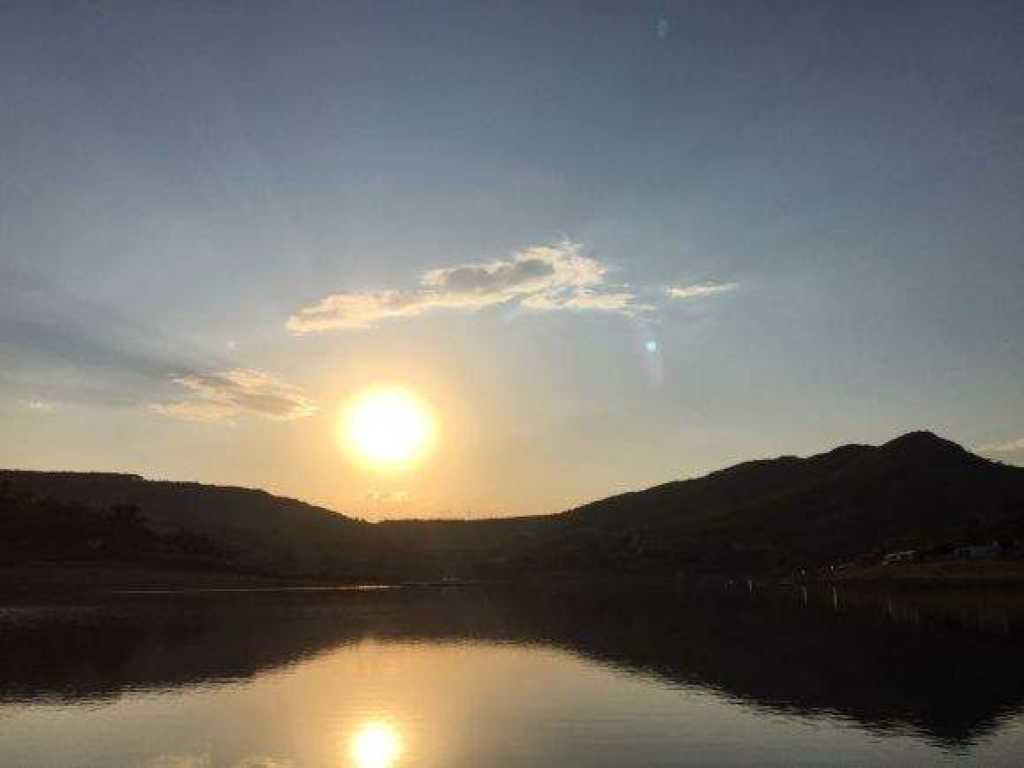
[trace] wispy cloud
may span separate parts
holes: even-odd
[[[674,299],[685,300],[733,291],[739,288],[739,284],[734,282],[727,283],[705,282],[688,285],[669,286],[666,291],[669,296]]]
[[[979,446],[977,450],[982,453],[993,453],[997,454],[1004,453],[1011,453],[1024,451],[1024,437],[1004,442],[991,443]]]
[[[194,755],[190,754],[167,754],[154,757],[141,764],[145,768],[210,768],[213,764],[209,754]],[[294,764],[291,760],[262,756],[252,756],[243,758],[231,764],[231,768],[294,768]]]
[[[268,757],[247,757],[235,763],[231,768],[294,768],[294,763],[288,759],[280,759]]]
[[[209,362],[205,353],[182,344],[143,317],[127,313],[120,307],[84,299],[49,275],[29,273],[0,263],[0,350],[9,351],[0,367],[0,393],[31,393],[32,400],[41,404],[74,405],[135,406],[150,401],[153,387],[163,383],[175,374],[228,367],[216,362]]]
[[[547,311],[561,310],[618,312],[629,315],[651,309],[648,305],[640,305],[636,303],[636,296],[629,291],[611,292],[599,292],[584,288],[570,293],[558,294],[542,293],[523,298],[521,305],[529,309]]]
[[[168,754],[158,756],[151,758],[144,763],[145,768],[208,768],[212,765],[209,755]]]
[[[232,423],[238,416],[251,415],[278,421],[288,421],[310,416],[318,410],[317,404],[296,388],[282,382],[264,372],[246,369],[235,369],[213,374],[190,374],[178,377],[173,380],[188,391],[188,398],[180,401],[152,405],[153,410],[166,416],[184,420],[211,423]]]
[[[399,490],[371,490],[365,495],[364,499],[366,502],[384,504],[404,504],[410,501],[411,497],[409,491]]]
[[[54,413],[57,408],[56,404],[52,402],[36,399],[22,400],[22,405],[26,408],[33,411],[47,414]]]
[[[506,303],[517,303],[524,308],[541,311],[569,310],[614,312],[631,315],[650,308],[637,303],[633,292],[623,287],[609,286],[606,282],[608,267],[597,259],[583,254],[581,245],[566,241],[552,245],[533,247],[517,253],[508,259],[433,269],[423,273],[416,289],[343,292],[329,295],[314,304],[300,309],[287,320],[287,328],[295,334],[304,334],[334,330],[355,330],[371,328],[383,320],[414,317],[438,310],[458,310],[471,312]]]

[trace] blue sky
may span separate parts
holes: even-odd
[[[135,471],[151,476],[259,486],[368,516],[547,512],[610,493],[707,471],[745,458],[816,452],[844,442],[879,442],[911,428],[928,428],[1007,462],[1024,462],[1024,256],[1024,55],[1024,11],[1018,3],[772,3],[134,3],[97,1],[61,4],[5,3],[0,19],[0,466]],[[333,434],[338,412],[354,394],[380,384],[410,387],[433,405],[443,428],[437,453],[414,472],[369,474],[345,459]]]

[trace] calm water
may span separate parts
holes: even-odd
[[[119,595],[83,604],[23,600],[0,608],[0,765],[189,768],[460,766],[568,766],[1021,765],[1024,758],[1024,664],[1019,600],[997,595],[984,598],[867,598],[837,594],[611,595],[586,591],[538,594],[457,589],[370,592],[230,593]]]

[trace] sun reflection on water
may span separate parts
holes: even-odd
[[[395,764],[402,751],[402,740],[398,730],[388,723],[380,722],[372,722],[365,725],[353,736],[350,746],[350,754],[357,768],[388,768]]]

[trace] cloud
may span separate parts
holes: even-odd
[[[390,504],[403,504],[409,502],[411,497],[408,491],[398,490],[393,490],[389,491],[383,490],[372,490],[365,495],[364,500],[371,503]]]
[[[213,423],[230,423],[240,416],[253,415],[277,421],[288,421],[310,416],[318,410],[317,405],[296,388],[286,384],[263,372],[245,369],[235,369],[213,374],[190,374],[174,378],[175,382],[188,390],[189,399],[152,405],[154,411],[170,417],[190,421]]]
[[[705,282],[690,285],[672,286],[668,287],[666,291],[671,298],[683,300],[733,291],[739,288],[739,284],[734,282],[730,283],[726,283]]]
[[[1024,451],[1024,438],[1018,438],[1016,439],[999,443],[992,443],[979,446],[978,451],[984,453],[1011,453]]]
[[[13,394],[31,391],[33,400],[44,403],[116,406],[136,406],[150,401],[152,389],[175,374],[226,367],[196,349],[191,351],[143,317],[126,312],[120,306],[86,300],[48,275],[28,273],[0,263],[0,383],[0,392]]]
[[[56,404],[52,402],[36,399],[32,399],[22,401],[23,406],[28,409],[41,413],[49,414],[55,412],[57,408]]]
[[[142,764],[146,768],[209,768],[212,764],[209,755],[170,754],[166,754],[151,758]]]
[[[648,305],[635,304],[635,295],[629,292],[601,293],[586,289],[581,289],[570,293],[556,294],[545,293],[529,296],[522,301],[522,306],[530,309],[550,311],[556,310],[599,311],[619,312],[625,314],[630,314],[651,309]]]
[[[285,759],[284,760],[270,757],[247,757],[235,763],[231,768],[294,768],[294,764],[291,760]]]
[[[192,754],[166,754],[153,757],[140,764],[144,768],[210,768],[213,764],[209,754],[196,755]],[[282,759],[264,756],[249,756],[241,759],[231,764],[231,768],[294,768],[294,762],[289,759]]]
[[[288,319],[286,327],[296,335],[336,330],[355,330],[371,328],[383,320],[414,317],[438,310],[478,311],[496,305],[515,303],[527,309],[550,311],[555,310],[600,311],[632,315],[650,308],[636,303],[636,295],[622,287],[611,289],[606,284],[607,266],[592,257],[583,255],[580,244],[565,241],[554,245],[530,247],[505,260],[466,264],[429,270],[422,275],[418,287],[410,290],[385,290],[346,292],[329,295],[316,303],[300,309]]]

